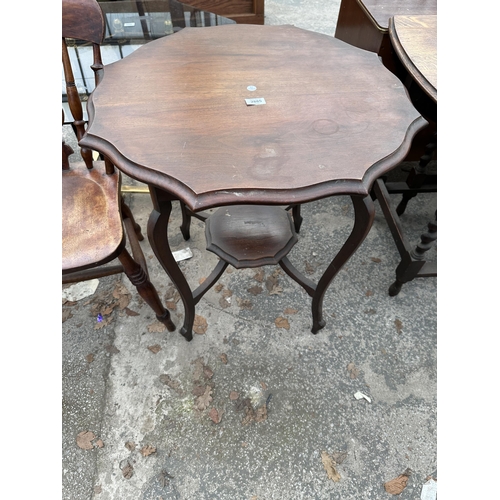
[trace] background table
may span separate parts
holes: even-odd
[[[335,37],[357,47],[377,53],[387,68],[400,77],[402,68],[398,57],[393,47],[389,34],[389,20],[395,15],[435,15],[437,11],[437,0],[342,0],[336,27]],[[436,123],[430,122],[429,126],[417,135],[405,160],[410,161],[418,161],[425,153],[426,147],[436,130]]]
[[[400,218],[404,212],[409,201],[418,194],[437,191],[437,175],[428,175],[426,168],[437,147],[435,136],[427,148],[427,152],[416,167],[411,170],[405,182],[384,182],[377,180],[374,191],[379,201],[401,256],[401,261],[396,270],[396,280],[389,288],[390,295],[398,295],[403,284],[417,277],[437,277],[437,262],[426,261],[426,253],[432,246],[437,238],[437,221],[429,222],[427,232],[421,235],[420,241],[416,246],[411,244],[405,235],[404,227]],[[422,114],[432,121],[437,122],[437,15],[416,15],[414,16],[395,16],[389,20],[389,33],[393,47],[407,75],[402,77],[413,103]],[[392,207],[389,194],[402,193],[402,199],[396,209]]]
[[[390,20],[389,31],[392,44],[399,59],[411,78],[436,105],[437,103],[437,15],[397,15]]]
[[[333,278],[363,240],[370,229],[374,214],[370,190],[375,179],[398,164],[408,151],[413,137],[426,123],[410,102],[400,81],[382,66],[376,55],[357,49],[331,37],[288,26],[227,25],[200,29],[187,28],[172,36],[149,43],[126,58],[105,68],[104,78],[89,100],[89,127],[81,144],[105,154],[126,174],[149,185],[154,206],[147,229],[153,250],[179,291],[185,308],[185,320],[181,334],[191,339],[195,304],[207,290],[203,285],[192,292],[174,259],[168,243],[168,222],[172,200],[182,200],[193,212],[225,205],[289,205],[341,194],[351,196],[355,209],[355,221],[352,233],[316,285],[296,271],[286,270],[290,276],[300,282],[312,298],[313,333],[323,328],[322,305],[324,294]]]

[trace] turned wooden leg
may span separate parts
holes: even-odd
[[[150,186],[150,192],[154,208],[149,218],[147,230],[148,238],[152,248],[161,265],[168,275],[177,289],[183,302],[185,315],[184,324],[180,332],[188,341],[192,341],[192,332],[195,314],[195,302],[193,298],[193,294],[171,251],[168,239],[168,222],[172,208],[171,200],[168,194],[160,190]]]
[[[434,135],[434,140],[426,145],[425,153],[420,159],[417,167],[410,172],[406,181],[407,185],[411,188],[421,188],[427,179],[426,170],[427,166],[431,160],[436,149],[436,135]],[[396,208],[396,212],[399,216],[403,214],[406,209],[408,202],[418,194],[414,191],[403,193],[402,199]]]
[[[423,260],[425,257],[425,253],[432,247],[434,243],[437,239],[437,220],[434,222],[429,222],[427,227],[429,231],[421,235],[419,244],[415,248],[411,253],[412,258],[419,260]]]
[[[417,277],[419,272],[424,267],[425,254],[433,245],[437,238],[437,220],[434,222],[428,222],[428,231],[420,236],[420,241],[417,245],[408,255],[404,257],[401,263],[396,270],[396,280],[389,288],[389,296],[396,296],[400,292],[403,285]]]
[[[124,269],[125,273],[131,282],[137,289],[140,295],[153,310],[156,314],[158,320],[162,322],[170,332],[175,330],[175,326],[171,320],[169,312],[164,307],[153,284],[149,280],[144,270],[131,256],[125,248],[118,257]]]
[[[362,198],[358,196],[351,196],[355,212],[355,220],[352,232],[340,250],[326,270],[320,279],[315,289],[312,301],[313,326],[311,331],[315,334],[325,326],[325,322],[322,315],[322,308],[324,295],[331,282],[343,266],[354,253],[359,246],[363,241],[371,228],[375,214],[375,210],[373,201],[370,195]]]

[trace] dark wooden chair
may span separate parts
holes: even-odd
[[[124,272],[138,291],[140,295],[153,310],[159,320],[171,331],[176,330],[168,312],[163,305],[154,286],[149,279],[147,266],[139,241],[143,239],[139,225],[135,222],[128,206],[124,203],[120,190],[121,176],[109,160],[94,161],[91,150],[81,148],[82,162],[70,163],[69,158],[75,151],[62,140],[62,283],[77,282]],[[100,7],[96,0],[62,0],[62,58],[69,105],[74,120],[73,124],[78,140],[85,134],[85,125],[81,101],[76,88],[66,42],[67,38],[82,40],[92,44],[94,57],[92,67],[94,71],[97,85],[102,77],[103,69],[100,50],[105,31],[104,18]],[[120,262],[116,265],[109,265],[115,258]],[[132,253],[126,249],[127,237]]]

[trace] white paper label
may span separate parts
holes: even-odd
[[[266,102],[264,98],[253,98],[251,99],[245,99],[247,106],[260,105],[266,104]]]

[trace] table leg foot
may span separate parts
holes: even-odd
[[[192,341],[193,337],[192,330],[189,330],[184,327],[182,327],[179,332],[188,342]]]
[[[394,296],[398,295],[402,288],[403,282],[396,280],[389,288],[389,294],[390,296]]]
[[[312,334],[316,334],[322,329],[326,326],[326,321],[322,319],[321,320],[313,322],[313,326],[311,330]]]

